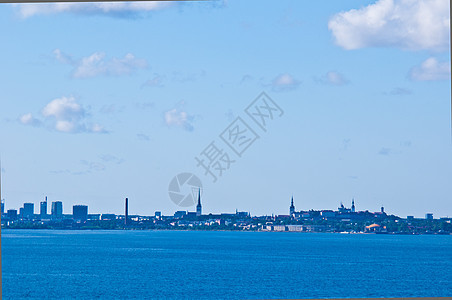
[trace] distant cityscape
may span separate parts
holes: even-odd
[[[425,218],[415,218],[411,216],[404,218],[393,215],[388,215],[382,206],[380,212],[356,211],[354,198],[349,209],[341,203],[337,210],[320,210],[296,211],[293,196],[290,202],[287,215],[253,216],[248,212],[235,211],[235,213],[207,214],[202,213],[201,195],[198,191],[196,211],[177,211],[171,216],[164,216],[159,210],[152,216],[128,215],[129,198],[125,199],[124,215],[118,215],[109,213],[95,214],[88,214],[88,205],[73,205],[71,214],[63,214],[63,201],[54,201],[49,205],[47,197],[39,203],[39,213],[35,214],[34,203],[24,203],[20,210],[8,209],[5,213],[5,200],[1,201],[1,227],[13,229],[136,229],[187,230],[231,230],[256,231],[320,232],[359,233],[394,234],[452,234],[452,218],[445,218],[435,219],[431,213],[427,213]],[[47,212],[50,206],[50,214]]]
[[[435,219],[432,213],[427,213],[423,219],[409,216],[405,219],[394,215],[388,215],[382,206],[379,212],[357,211],[353,198],[349,209],[341,203],[337,210],[320,210],[296,211],[293,195],[291,199],[287,215],[251,216],[250,212],[237,211],[234,213],[202,214],[201,192],[198,188],[196,211],[177,211],[171,216],[165,216],[158,210],[153,216],[129,215],[129,199],[125,198],[123,215],[109,213],[89,214],[87,205],[72,205],[72,214],[63,214],[63,201],[54,201],[49,205],[47,196],[39,204],[39,214],[35,213],[34,203],[24,203],[22,208],[5,210],[5,201],[2,196],[1,160],[0,163],[0,189],[1,209],[1,228],[18,229],[149,229],[176,230],[229,230],[262,231],[319,232],[398,234],[452,234],[452,218],[445,218]],[[50,214],[47,212],[50,206]]]

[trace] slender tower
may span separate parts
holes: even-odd
[[[292,195],[290,210],[290,216],[293,216],[295,213],[295,208],[293,198],[293,197]]]
[[[0,201],[2,204],[3,206],[3,200],[1,195],[2,195],[1,191],[2,191],[1,187],[2,179],[2,170],[1,161],[1,157],[0,159]],[[3,214],[3,211],[2,212]]]
[[[352,200],[351,212],[355,212],[355,210],[354,197]]]
[[[125,198],[125,225],[128,225],[128,198]]]
[[[196,209],[196,216],[198,217],[202,215],[201,197],[200,196],[200,187],[198,190],[198,203]]]
[[[1,159],[0,157],[0,197],[1,209],[0,220],[1,218],[1,214],[5,213],[4,212],[4,204],[1,194],[1,183],[2,179],[1,179],[2,174]]]

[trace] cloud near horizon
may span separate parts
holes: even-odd
[[[338,46],[348,50],[370,47],[393,47],[408,50],[422,50],[445,51],[449,49],[450,24],[449,11],[449,1],[445,0],[379,0],[374,3],[359,9],[354,9],[336,14],[329,20],[328,27],[332,33]]]
[[[78,103],[74,97],[70,96],[71,97],[63,97],[55,99],[48,103],[41,111],[42,119],[35,118],[30,112],[19,117],[19,122],[25,125],[38,127],[45,125],[54,130],[65,133],[108,133],[100,124],[88,122],[86,110],[82,105]]]
[[[122,58],[118,58],[114,57],[110,59],[106,59],[106,54],[102,52],[96,52],[86,57],[84,57],[79,60],[75,60],[71,56],[64,53],[59,49],[55,49],[53,52],[56,60],[62,63],[72,65],[74,68],[71,75],[74,78],[88,78],[102,75],[105,76],[113,76],[128,75],[139,69],[145,69],[149,66],[146,60],[137,58],[132,54],[128,53]]]

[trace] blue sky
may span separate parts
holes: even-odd
[[[229,1],[181,3],[167,2],[0,5],[0,102],[0,150],[2,158],[3,197],[7,208],[19,208],[23,202],[34,202],[36,206],[47,195],[50,201],[63,200],[65,213],[71,213],[72,204],[88,204],[90,213],[123,213],[123,198],[130,197],[130,213],[149,215],[158,210],[171,215],[175,210],[195,209],[176,206],[168,196],[168,184],[175,175],[184,172],[194,173],[203,181],[203,212],[250,211],[252,215],[286,214],[293,193],[297,210],[335,209],[342,200],[347,206],[353,197],[359,210],[378,211],[383,204],[389,214],[420,216],[430,211],[437,217],[452,215],[452,170],[450,108],[449,2],[444,0],[420,1]],[[240,157],[236,156],[218,137],[239,116],[260,136]],[[235,160],[215,183],[198,165],[195,159],[212,141]],[[263,91],[285,111],[269,123],[265,133],[243,111]]]

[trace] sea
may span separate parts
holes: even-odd
[[[109,231],[1,230],[2,287],[3,299],[286,299],[319,298],[390,297],[452,297],[452,235],[399,235],[269,232],[193,231],[139,231],[127,230]]]

